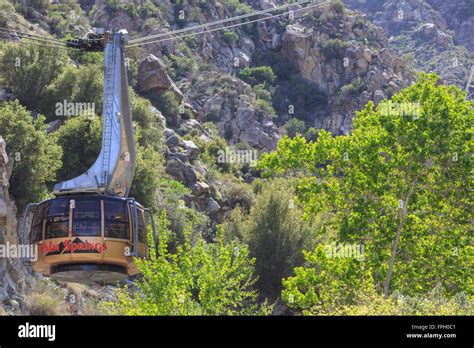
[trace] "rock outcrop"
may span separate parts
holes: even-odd
[[[22,309],[22,294],[26,292],[35,282],[34,276],[31,270],[17,257],[7,257],[6,252],[10,246],[16,247],[19,243],[17,232],[17,209],[14,201],[10,198],[8,188],[12,169],[12,165],[8,159],[5,142],[0,135],[0,248],[2,248],[2,254],[0,254],[0,309],[3,305],[4,311],[8,314],[19,314]]]
[[[160,93],[161,92],[171,90],[180,102],[184,99],[183,94],[176,85],[166,71],[166,67],[160,59],[151,53],[142,61],[139,67],[137,87],[137,90],[142,93],[153,91]]]
[[[255,106],[255,97],[250,86],[234,76],[226,75],[216,72],[212,72],[204,76],[198,76],[192,83],[192,88],[188,89],[186,94],[189,100],[195,101],[193,105],[197,112],[197,120],[200,122],[212,121],[216,123],[219,134],[227,140],[231,144],[235,144],[239,142],[245,142],[256,149],[260,150],[269,151],[275,148],[280,136],[278,129],[272,120],[269,115],[258,111]]]
[[[317,8],[310,17],[301,18],[297,23],[287,26],[282,38],[281,54],[303,78],[312,83],[326,96],[327,106],[320,105],[314,110],[313,123],[315,127],[328,129],[337,134],[346,134],[350,131],[352,119],[355,115],[355,111],[360,109],[370,100],[378,103],[381,99],[389,97],[410,83],[413,79],[403,63],[389,47],[383,29],[369,22],[365,15],[345,9],[341,14],[333,6]]]
[[[453,1],[433,0],[411,0],[407,1],[387,0],[361,2],[357,0],[345,0],[344,2],[351,8],[365,12],[374,23],[383,27],[390,39],[391,46],[400,56],[404,56],[413,62],[414,68],[420,71],[437,73],[446,84],[455,84],[462,88],[465,88],[471,69],[474,65],[473,61],[474,47],[474,39],[472,33],[474,29],[474,13],[472,1],[466,0]]]

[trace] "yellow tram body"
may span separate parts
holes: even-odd
[[[122,280],[139,272],[133,261],[133,256],[142,257],[148,257],[147,235],[145,211],[139,204],[130,199],[101,195],[76,195],[56,198],[39,203],[33,217],[30,238],[30,243],[37,246],[38,259],[32,263],[33,269],[57,280],[108,283]]]

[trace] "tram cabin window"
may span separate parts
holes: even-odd
[[[139,242],[147,244],[147,233],[146,224],[143,211],[142,210],[138,210],[138,238]]]
[[[45,213],[46,217],[46,222],[45,239],[59,238],[68,236],[68,229],[69,205],[67,199],[55,199],[50,202],[46,203]]]
[[[129,229],[129,216],[126,201],[118,201],[104,200],[104,214],[105,232],[104,236],[109,238],[128,239],[130,238]]]
[[[36,213],[34,217],[34,221],[32,223],[33,229],[32,227],[31,241],[34,243],[42,240],[43,236],[42,235],[43,223],[45,216],[46,206],[47,208],[48,204],[44,203],[38,206]]]
[[[73,211],[73,217],[72,230],[74,236],[100,236],[101,234],[100,204],[100,200],[75,200],[75,207]]]

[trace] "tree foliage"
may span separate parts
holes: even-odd
[[[290,275],[293,268],[303,263],[302,249],[309,249],[315,246],[319,229],[318,221],[314,219],[307,221],[302,220],[302,211],[293,201],[293,195],[294,187],[291,183],[284,180],[277,180],[262,187],[248,215],[237,209],[233,214],[231,221],[225,225],[226,238],[231,240],[237,238],[248,244],[251,256],[256,258],[255,268],[258,278],[256,285],[263,294],[272,298],[277,298],[280,292],[282,279]]]
[[[384,290],[385,297],[395,290],[407,295],[426,293],[439,283],[446,295],[472,292],[472,279],[471,275],[472,257],[469,234],[472,217],[472,204],[469,198],[469,174],[471,170],[473,103],[465,100],[465,93],[454,86],[438,85],[436,75],[422,75],[418,82],[393,97],[391,103],[382,101],[376,109],[371,102],[354,119],[354,129],[350,136],[332,137],[330,133],[322,131],[315,142],[309,143],[302,137],[282,138],[276,152],[263,156],[260,165],[267,175],[300,172],[307,174],[298,184],[298,200],[304,207],[307,215],[323,212],[332,213],[331,227],[337,232],[337,241],[365,245],[366,266],[371,270],[375,287]]]
[[[257,67],[248,67],[241,70],[239,75],[242,80],[248,83],[253,86],[260,84],[272,85],[276,78],[276,76],[273,71],[271,67],[267,66],[261,66]]]
[[[142,280],[136,282],[137,289],[117,289],[118,303],[108,303],[109,307],[117,314],[138,315],[242,315],[268,314],[269,308],[265,306],[259,306],[256,301],[257,293],[251,288],[254,282],[253,271],[253,260],[248,255],[248,250],[245,245],[234,242],[225,245],[219,232],[216,243],[208,244],[200,237],[193,245],[188,235],[183,244],[178,246],[176,253],[171,253],[168,248],[170,233],[166,226],[166,214],[164,211],[160,217],[159,232],[159,241],[157,249],[152,247],[150,251],[150,259],[135,259],[136,264],[143,276]]]
[[[129,89],[130,95],[130,104],[133,121],[138,125],[135,129],[138,144],[145,147],[149,146],[158,152],[162,151],[163,139],[163,125],[158,115],[159,112],[152,106],[151,102],[146,99],[140,97],[131,89]]]
[[[82,65],[78,68],[72,65],[67,66],[63,72],[55,79],[51,81],[47,88],[45,99],[41,110],[48,115],[50,120],[68,115],[62,115],[57,113],[57,105],[65,102],[70,103],[83,103],[89,106],[92,106],[96,114],[100,114],[102,111],[103,85],[103,74],[101,65]],[[70,115],[74,117],[79,115]]]
[[[57,77],[61,74],[66,65],[68,60],[66,55],[63,50],[57,50],[44,47],[9,44],[2,49],[0,56],[0,72],[3,83],[11,88],[22,104],[30,110],[41,111],[47,96],[47,86]]]
[[[9,160],[13,162],[13,168],[12,175],[10,179],[10,191],[19,206],[32,202],[36,202],[46,198],[47,192],[46,184],[53,182],[56,177],[56,172],[61,164],[61,157],[62,153],[61,149],[51,137],[47,136],[43,116],[39,116],[35,121],[27,110],[16,101],[5,103],[0,106],[0,134],[4,139],[6,143],[9,156]]]
[[[292,118],[284,124],[283,128],[284,128],[288,136],[288,137],[292,138],[299,134],[301,135],[304,134],[306,127],[304,121],[299,120],[295,118]]]
[[[343,306],[352,305],[357,304],[357,295],[373,289],[373,284],[371,274],[364,268],[364,264],[353,258],[337,258],[328,256],[322,244],[319,244],[317,248],[312,252],[304,252],[306,263],[305,267],[297,267],[294,271],[294,276],[288,278],[283,281],[284,290],[282,292],[282,297],[287,304],[291,307],[307,311],[308,314],[329,314],[333,313]]]
[[[65,122],[53,135],[57,142],[62,147],[62,166],[58,172],[58,181],[64,181],[75,177],[86,171],[95,161],[99,154],[101,146],[101,133],[102,129],[101,118],[97,117],[89,117],[83,114],[82,116],[74,117]]]
[[[404,295],[397,291],[388,298],[384,298],[374,287],[371,273],[366,267],[363,261],[347,258],[331,258],[321,244],[312,252],[305,252],[306,266],[295,268],[294,275],[283,281],[284,288],[282,292],[282,297],[286,304],[293,310],[300,311],[306,315],[472,315],[474,311],[474,306],[467,293],[462,292],[452,296],[446,296],[442,286],[438,284],[426,294],[413,296]]]

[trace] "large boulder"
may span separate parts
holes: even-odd
[[[181,182],[187,186],[191,188],[196,184],[197,180],[197,176],[192,166],[183,162],[183,161],[173,156],[166,164],[166,172],[177,180]]]
[[[183,140],[182,143],[186,151],[186,154],[189,159],[190,160],[196,160],[199,154],[199,149],[195,143],[193,141],[189,140]]]
[[[137,88],[139,92],[144,93],[142,92],[154,91],[159,93],[170,90],[175,94],[179,101],[182,101],[184,97],[183,93],[180,91],[166,71],[166,66],[159,58],[152,54],[149,54],[140,64],[138,74]]]

